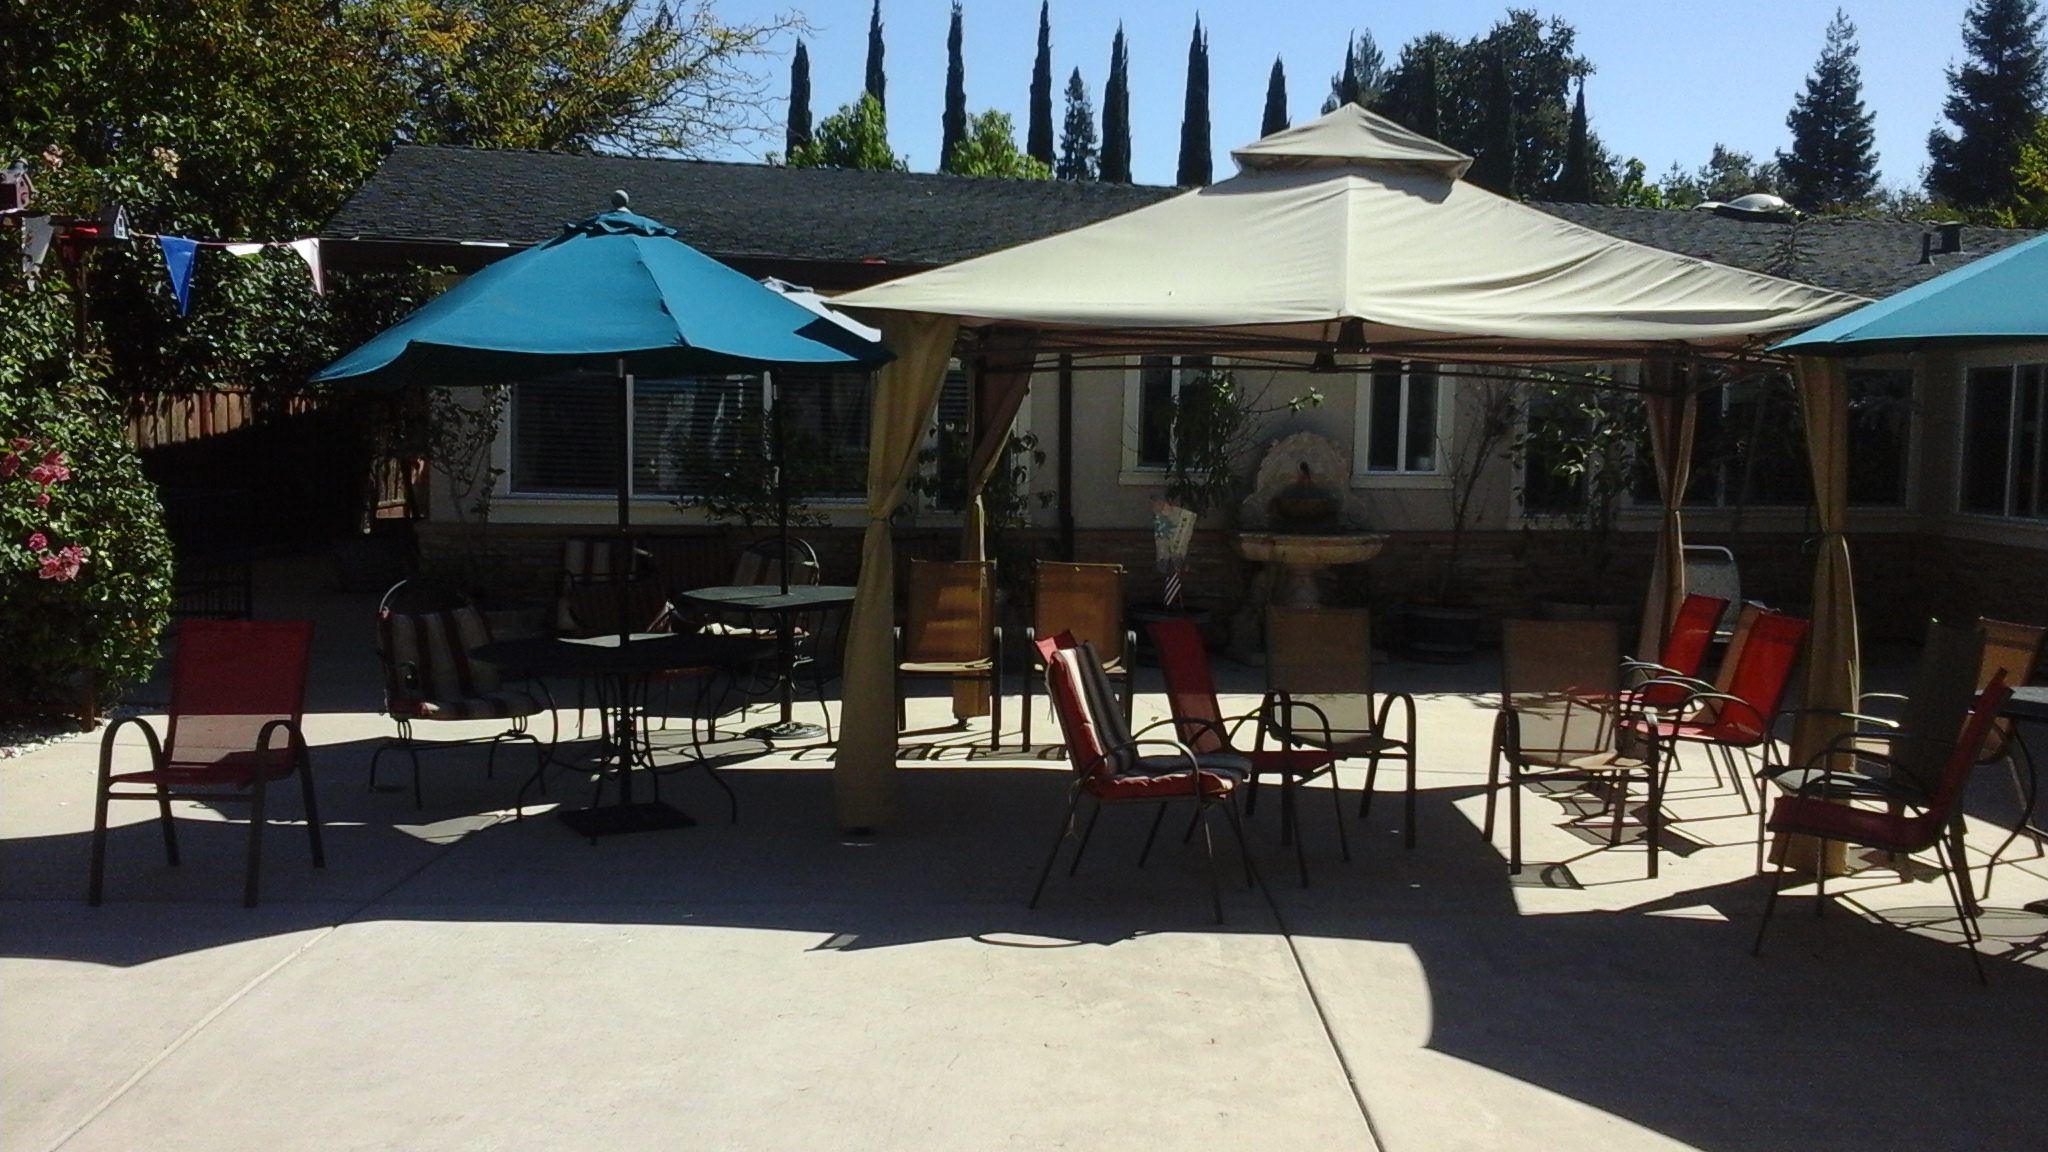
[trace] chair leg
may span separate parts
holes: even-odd
[[[159,813],[159,822],[166,853],[167,864],[174,867],[181,863],[176,830],[171,811],[170,803],[171,795],[160,783],[157,790],[157,802]]]
[[[734,790],[720,774],[708,762],[702,765],[706,775],[727,795],[729,808],[729,823],[737,825],[737,796]]]
[[[1076,790],[1063,817],[1058,833],[1048,854],[1033,892],[1026,907],[1034,910],[1038,903],[1059,851],[1067,838],[1071,834],[1074,815],[1083,794]],[[1097,815],[1101,808],[1098,802]]]
[[[311,768],[310,757],[302,754],[298,757],[297,772],[301,782],[302,804],[308,827],[312,863],[315,868],[324,868],[325,862],[321,825],[318,813],[316,790]]]
[[[1070,862],[1069,877],[1077,874],[1078,866],[1092,837],[1092,833],[1104,806],[1098,800],[1085,827],[1073,857]]]
[[[1507,792],[1510,845],[1510,874],[1519,874],[1522,867],[1521,802],[1520,774],[1516,765],[1510,762],[1507,783]]]
[[[1211,830],[1206,816],[1208,805],[1198,799],[1197,810],[1203,836],[1205,858],[1211,883],[1212,902],[1214,910],[1216,923],[1221,924],[1225,922],[1221,898],[1220,877],[1215,863]]]
[[[1826,901],[1825,888],[1827,869],[1827,847],[1829,842],[1823,838],[1816,842],[1814,874],[1816,885],[1816,896],[1813,915],[1818,919],[1823,915]]]
[[[1417,767],[1414,750],[1411,746],[1406,757],[1406,777],[1404,807],[1404,849],[1413,850],[1417,844],[1418,788]]]
[[[1027,753],[1032,746],[1032,732],[1034,713],[1034,680],[1033,669],[1027,664],[1024,677],[1023,698],[1023,713],[1021,723],[1023,748]]]
[[[1952,857],[1953,849],[1937,838],[1935,848],[1964,936],[1964,943],[1980,985],[1988,985],[1988,977],[1983,967],[1977,943],[1981,936],[1975,924],[1975,908],[1968,903],[1966,886],[1958,882],[1956,862]]]
[[[264,825],[266,821],[266,805],[267,783],[259,779],[253,786],[251,801],[249,838],[245,870],[245,879],[243,907],[254,908],[258,902],[258,886]]]
[[[96,798],[94,827],[91,842],[88,888],[88,905],[97,907],[102,903],[104,868],[106,849],[108,810],[110,802],[104,771]]]
[[[1256,883],[1251,859],[1244,834],[1242,820],[1235,804],[1234,791],[1225,807],[1226,815],[1230,823],[1238,848],[1248,890]]]
[[[1358,813],[1359,818],[1364,819],[1369,818],[1370,812],[1376,789],[1376,778],[1380,757],[1378,753],[1374,753],[1368,757],[1367,772]]]
[[[991,704],[991,727],[989,749],[993,751],[1000,749],[1000,739],[1003,727],[1003,696],[999,669],[990,682]]]
[[[1157,834],[1167,810],[1168,804],[1162,801],[1158,806],[1156,810],[1138,860],[1138,867],[1143,868],[1147,862]],[[1189,835],[1194,827],[1191,822]]]
[[[1663,784],[1661,773],[1653,765],[1647,772],[1648,809],[1644,823],[1648,854],[1648,878],[1655,879],[1659,877],[1663,816],[1662,810],[1663,794]],[[1624,801],[1626,792],[1624,787]]]
[[[1786,869],[1781,859],[1768,879],[1769,887],[1766,901],[1752,949],[1752,956],[1759,956],[1764,937],[1779,897],[1783,877]]]
[[[1501,748],[1497,740],[1491,749],[1482,828],[1482,837],[1490,843],[1494,837],[1496,805],[1500,787]]]
[[[1348,863],[1351,859],[1348,841],[1347,821],[1344,814],[1337,766],[1333,763],[1328,770],[1336,827],[1340,842],[1341,858]]]

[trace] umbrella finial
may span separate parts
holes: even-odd
[[[615,190],[611,195],[612,207],[616,210],[623,210],[628,207],[629,199],[628,193],[623,190]]]

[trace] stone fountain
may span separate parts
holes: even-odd
[[[1232,622],[1233,654],[1250,657],[1263,651],[1261,618],[1267,604],[1314,608],[1326,602],[1325,589],[1332,567],[1367,562],[1381,552],[1388,537],[1367,531],[1363,502],[1350,486],[1351,469],[1344,453],[1328,439],[1305,431],[1282,438],[1268,448],[1256,475],[1253,491],[1240,508],[1234,545],[1245,559],[1264,565],[1243,608]]]

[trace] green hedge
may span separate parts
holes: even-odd
[[[0,715],[72,710],[80,703],[80,671],[90,670],[101,701],[150,676],[173,596],[173,559],[159,501],[135,451],[125,442],[119,410],[100,387],[74,381],[44,386],[17,381],[0,388],[0,654]]]

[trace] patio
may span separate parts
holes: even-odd
[[[550,818],[510,820],[514,772],[486,781],[476,761],[430,766],[426,809],[363,786],[369,749],[391,729],[377,708],[370,597],[289,591],[322,586],[317,567],[277,565],[257,587],[257,614],[319,620],[309,719],[331,863],[316,873],[288,831],[271,833],[262,908],[237,907],[242,835],[224,823],[185,819],[185,867],[167,871],[141,805],[113,835],[106,907],[81,901],[96,738],[79,737],[0,763],[9,802],[0,814],[0,954],[9,1000],[0,1148],[283,1147],[1171,1147],[1502,1148],[2029,1147],[2041,1144],[2039,1027],[2048,918],[2010,910],[2048,895],[2048,861],[2001,867],[1986,903],[1987,953],[2025,949],[2026,959],[1992,961],[1989,989],[1972,981],[1951,929],[1901,930],[1852,914],[1856,903],[1903,922],[1946,909],[1937,880],[1901,885],[1888,869],[1837,882],[1844,903],[1816,922],[1795,897],[1759,961],[1745,955],[1764,889],[1751,875],[1753,822],[1693,757],[1673,779],[1664,878],[1646,882],[1634,850],[1600,850],[1559,827],[1560,801],[1529,801],[1530,859],[1564,864],[1511,877],[1477,832],[1495,669],[1391,665],[1387,683],[1418,692],[1423,743],[1421,846],[1399,849],[1397,804],[1380,804],[1343,865],[1324,804],[1303,806],[1314,887],[1296,888],[1270,803],[1247,828],[1262,883],[1225,886],[1229,925],[1210,926],[1199,852],[1163,850],[1143,872],[1131,867],[1145,814],[1112,811],[1077,878],[1056,874],[1038,912],[1022,904],[1063,801],[1063,764],[968,754],[974,733],[946,733],[904,773],[901,820],[871,841],[839,835],[824,757],[771,755],[732,769],[742,823],[723,823],[723,798],[702,777],[670,776],[662,791],[705,821],[694,829],[583,843]],[[2010,791],[2000,773],[1981,772],[1971,808],[1973,864],[1998,841]],[[1139,719],[1164,711],[1155,671],[1140,677]],[[1229,691],[1250,693],[1257,673],[1221,663]],[[936,725],[947,703],[935,693],[912,703]]]

